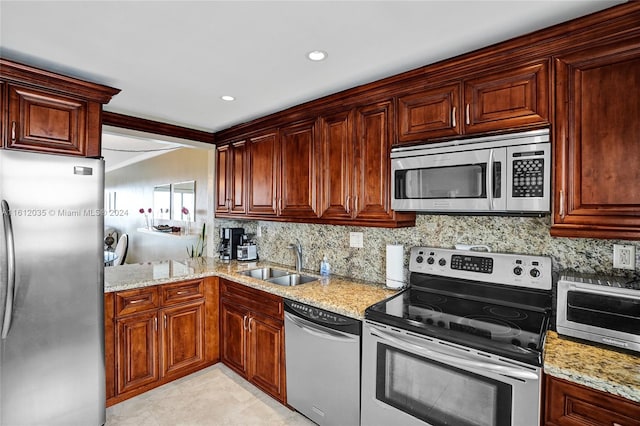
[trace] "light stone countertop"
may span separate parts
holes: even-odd
[[[127,264],[105,268],[105,293],[212,276],[222,277],[251,287],[351,317],[362,320],[366,308],[397,293],[397,290],[390,290],[381,285],[334,276],[318,281],[291,287],[274,284],[258,279],[247,277],[237,273],[241,271],[269,266],[294,271],[290,267],[262,261],[256,262],[223,262],[213,258],[197,258],[195,259],[159,261],[135,264]],[[320,277],[318,274],[303,270],[302,274]]]
[[[544,370],[546,374],[609,393],[640,403],[640,355],[634,355],[630,352],[610,350],[600,345],[583,343],[573,339],[560,336],[555,331],[548,331],[544,351]]]
[[[112,292],[212,276],[222,277],[255,288],[361,320],[367,307],[396,294],[397,290],[390,290],[381,285],[332,276],[326,280],[290,287],[273,284],[239,274],[239,271],[269,266],[294,271],[290,267],[268,262],[223,262],[213,258],[196,258],[198,259],[172,260],[123,265],[105,268],[105,292]],[[550,330],[547,334],[544,355],[544,370],[547,374],[632,400],[640,403],[640,356],[634,355],[580,342],[559,336],[556,332]],[[301,271],[306,275],[319,276],[309,271]]]

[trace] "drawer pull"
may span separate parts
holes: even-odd
[[[186,290],[182,290],[184,291],[179,291],[175,294],[179,295],[186,294],[190,292]]]
[[[12,121],[11,138],[12,142],[16,142],[16,121]]]
[[[451,118],[452,116],[452,127],[455,128],[457,124],[456,121],[456,108],[455,105],[452,109]]]
[[[148,299],[136,299],[138,300],[133,300],[128,303],[130,304],[135,304],[143,302]]]

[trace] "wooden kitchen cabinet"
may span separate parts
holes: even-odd
[[[554,130],[555,158],[555,182],[552,236],[601,238],[640,239],[640,143],[640,96],[640,42],[636,39],[587,49],[556,58],[555,65],[556,91],[556,121]]]
[[[308,218],[318,218],[318,208],[317,186],[318,178],[318,163],[315,120],[308,120],[304,122],[282,127],[279,132],[280,141],[279,160],[280,172],[278,186],[278,214],[285,217]]]
[[[640,404],[584,386],[546,375],[545,380],[545,426],[640,426]]]
[[[207,278],[117,292],[105,297],[105,358],[107,385],[107,405],[111,405],[215,363],[219,358],[219,325],[218,278]]]
[[[215,214],[242,214],[246,213],[246,203],[245,180],[247,174],[246,167],[246,143],[244,140],[225,145],[217,148],[216,172],[217,174],[216,192],[217,190]]]
[[[102,105],[108,102],[120,90],[75,79],[5,60],[0,58],[1,98],[6,99],[7,110],[6,115],[2,114],[2,132],[3,148],[58,154],[97,157],[101,156],[101,123]]]
[[[273,216],[277,215],[277,196],[278,162],[279,143],[277,129],[266,131],[256,136],[249,138],[247,145],[247,159],[248,163],[247,178],[247,188],[248,196],[247,213],[251,215],[262,216]]]
[[[286,402],[285,379],[283,305],[282,298],[277,296],[226,280],[221,279],[221,315],[220,319],[221,361],[249,381],[281,402]]]
[[[415,225],[415,213],[396,213],[390,209],[390,170],[389,157],[393,135],[393,99],[385,100],[301,120],[247,136],[245,185],[233,184],[245,188],[247,195],[246,214],[240,209],[236,212],[229,210],[230,162],[229,158],[234,151],[233,142],[220,144],[218,154],[216,217],[293,221],[298,222],[393,227]]]
[[[413,90],[409,93],[398,97],[398,142],[402,143],[467,134],[474,134],[498,131],[502,132],[549,124],[549,103],[550,95],[548,59],[543,61],[490,72],[485,71],[481,74],[440,86],[429,87],[419,90]]]

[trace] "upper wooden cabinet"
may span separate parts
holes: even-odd
[[[280,143],[279,162],[280,170],[278,190],[278,214],[282,216],[290,216],[300,218],[318,218],[318,198],[317,194],[318,172],[318,163],[315,120],[309,120],[304,122],[282,127],[280,131]]]
[[[556,78],[555,169],[555,196],[551,234],[557,236],[640,239],[640,95],[640,43],[638,38],[632,41],[592,48],[557,58],[555,65]]]
[[[247,155],[248,167],[247,172],[248,214],[259,216],[273,216],[277,215],[277,207],[278,201],[277,197],[278,161],[279,143],[277,130],[270,130],[250,138],[247,145]]]
[[[513,130],[521,128],[549,124],[549,70],[548,59],[534,64],[528,64],[492,72],[485,72],[480,75],[449,84],[420,89],[398,97],[398,141],[403,143],[458,135]]]
[[[245,179],[247,174],[246,167],[247,163],[246,158],[246,141],[240,141],[219,147],[217,151],[216,169],[217,173],[216,196],[216,202],[215,213],[227,213],[242,214],[246,213],[246,196]]]
[[[2,114],[0,133],[4,148],[89,157],[99,157],[101,153],[101,122],[102,104],[107,103],[119,90],[67,77],[0,59],[0,102],[6,102],[6,114]]]

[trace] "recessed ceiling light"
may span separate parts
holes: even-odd
[[[231,101],[235,100],[235,97],[228,95],[225,95],[221,96],[221,99],[225,101]]]
[[[313,61],[321,61],[327,58],[328,54],[326,52],[319,50],[315,50],[310,52],[307,54],[308,59],[312,60]]]

